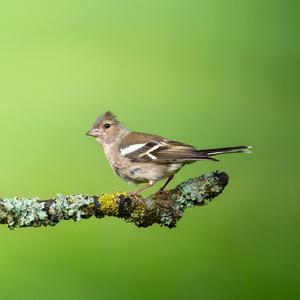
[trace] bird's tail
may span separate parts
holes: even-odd
[[[251,146],[234,146],[232,147],[217,148],[211,149],[204,149],[198,150],[199,152],[200,153],[209,158],[207,159],[217,160],[211,157],[212,156],[223,154],[234,153],[251,153]]]

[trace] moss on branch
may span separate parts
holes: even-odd
[[[78,221],[92,217],[101,218],[108,216],[112,216],[124,219],[128,222],[132,222],[139,227],[148,227],[155,223],[164,226],[171,228],[176,226],[177,221],[182,217],[185,209],[191,207],[204,205],[209,201],[221,193],[227,184],[229,178],[227,174],[223,172],[216,171],[186,181],[169,191],[160,192],[146,197],[129,195],[123,192],[118,192],[99,196],[73,195],[66,196],[58,194],[54,199],[44,200],[19,198],[7,199],[0,199],[0,224],[7,224],[10,229],[22,227],[55,226],[59,221],[72,219]]]

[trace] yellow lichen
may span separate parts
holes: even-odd
[[[126,192],[117,192],[113,194],[116,195],[118,197],[122,195],[125,196],[127,195]]]
[[[118,204],[117,200],[120,193],[108,193],[110,194],[105,194],[99,197],[98,201],[99,201],[102,213],[105,215],[117,215],[118,213]]]
[[[131,213],[131,217],[134,219],[139,219],[144,216],[145,211],[145,207],[142,203],[138,203],[135,207],[134,211]]]

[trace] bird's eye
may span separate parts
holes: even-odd
[[[109,123],[105,123],[104,126],[105,128],[109,128],[111,125]]]

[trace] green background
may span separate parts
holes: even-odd
[[[158,134],[205,148],[249,143],[255,148],[252,155],[224,155],[219,163],[203,162],[187,166],[177,175],[171,187],[185,179],[216,169],[227,171],[232,178],[224,193],[207,206],[188,210],[176,229],[171,230],[155,226],[143,230],[114,218],[92,219],[76,223],[69,221],[52,228],[32,228],[10,231],[3,225],[0,229],[0,299],[300,299],[299,174],[299,96],[300,62],[299,1],[197,1],[159,0],[145,1],[87,0],[15,1],[1,0],[0,5],[0,121],[1,135],[0,162],[1,197],[19,196],[49,198],[58,193],[76,193],[97,194],[114,191],[129,191],[135,189],[113,174],[99,145],[85,134],[98,115],[108,109],[114,112],[130,129]]]

